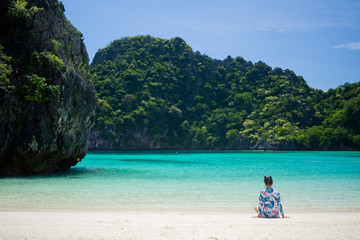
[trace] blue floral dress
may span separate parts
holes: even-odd
[[[276,218],[280,216],[280,213],[284,218],[284,214],[280,199],[280,194],[278,190],[274,190],[273,188],[267,188],[264,190],[260,191],[259,198],[259,203],[258,208],[259,212],[258,216],[264,218]]]

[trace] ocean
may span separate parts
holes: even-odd
[[[76,166],[66,172],[50,175],[24,177],[0,178],[0,210],[51,210],[152,211],[216,211],[246,212],[253,213],[253,206],[257,205],[259,191],[264,189],[263,179],[265,175],[273,177],[274,183],[273,187],[281,192],[281,199],[285,213],[298,212],[360,212],[360,201],[357,201],[360,193],[360,152],[328,152],[252,151],[89,151],[86,157]]]

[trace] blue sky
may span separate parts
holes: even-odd
[[[360,0],[225,0],[104,0],[100,1],[78,0],[63,0],[66,16],[77,29],[82,32],[85,38],[85,43],[91,60],[97,51],[116,39],[138,35],[147,35],[169,39],[177,36],[183,38],[193,49],[216,59],[224,59],[229,55],[233,57],[241,56],[248,61],[256,62],[261,60],[270,66],[293,70],[298,75],[303,76],[307,83],[313,88],[326,90],[330,88],[335,88],[347,82],[351,83],[360,81]]]

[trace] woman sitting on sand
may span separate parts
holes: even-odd
[[[280,199],[280,194],[278,190],[274,190],[272,187],[273,181],[271,176],[269,177],[264,176],[264,181],[266,188],[265,190],[260,191],[259,198],[259,203],[257,207],[254,207],[255,211],[258,213],[258,217],[263,218],[276,218],[280,217],[280,213],[283,218],[285,218]]]

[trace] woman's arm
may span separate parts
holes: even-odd
[[[261,193],[261,191],[259,195],[258,211],[258,215],[259,217],[263,216],[264,202],[263,197]]]
[[[275,199],[278,206],[280,212],[279,212],[282,216],[284,219],[284,215],[283,208],[281,202],[281,200],[280,193],[278,193],[278,197]]]

